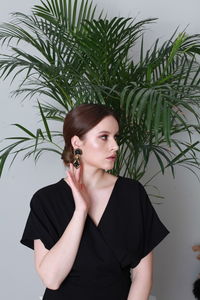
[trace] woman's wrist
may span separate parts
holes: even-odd
[[[74,214],[80,216],[78,217],[87,216],[88,210],[87,208],[83,207],[78,207],[80,208],[75,208]]]

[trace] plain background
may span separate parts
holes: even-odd
[[[65,169],[60,158],[56,154],[44,153],[36,166],[33,159],[22,160],[21,155],[9,170],[7,164],[0,182],[1,210],[0,222],[1,248],[1,258],[0,262],[1,274],[1,298],[7,300],[13,299],[18,300],[38,300],[44,291],[44,287],[34,269],[34,260],[33,251],[19,243],[29,211],[29,202],[34,192],[41,187],[55,182],[65,176]],[[199,261],[195,260],[196,254],[192,250],[192,245],[200,243],[200,220],[199,216],[200,206],[200,194],[199,183],[192,173],[185,169],[179,167],[176,172],[176,179],[174,180],[169,172],[156,178],[153,182],[165,197],[161,205],[154,204],[155,209],[163,222],[171,232],[154,251],[154,283],[152,294],[156,296],[156,300],[167,300],[171,299],[182,300],[193,300],[192,285],[200,270]],[[109,16],[126,16],[134,17],[139,20],[151,17],[159,18],[156,23],[149,25],[145,37],[145,47],[150,47],[158,36],[163,41],[169,38],[178,25],[181,32],[188,25],[187,33],[199,33],[199,18],[200,4],[198,0],[187,1],[183,0],[171,1],[173,0],[163,1],[155,0],[149,1],[117,0],[95,0],[100,11],[103,7]],[[17,81],[10,87],[10,79],[4,81],[0,80],[1,99],[0,122],[0,140],[6,137],[17,135],[21,132],[9,124],[19,123],[34,131],[42,125],[38,121],[37,113],[33,107],[34,99],[22,102],[20,96],[16,99],[11,97],[10,93],[17,85]],[[0,22],[9,21],[9,13],[17,11],[28,13],[31,7],[39,1],[23,0],[14,1],[8,0],[1,3]],[[155,173],[158,165],[152,160],[146,178]],[[2,149],[4,143],[0,143]],[[196,136],[194,140],[200,137]]]

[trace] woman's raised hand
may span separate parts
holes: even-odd
[[[82,209],[88,211],[89,209],[90,201],[89,196],[87,192],[86,188],[82,181],[82,166],[80,165],[81,166],[77,169],[74,167],[72,163],[70,163],[70,167],[68,171],[67,172],[67,176],[66,180],[69,186],[71,187],[75,203],[75,209],[77,210]]]

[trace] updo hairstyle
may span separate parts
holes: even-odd
[[[117,114],[110,108],[105,105],[101,104],[95,104],[89,103],[91,104],[81,104],[77,106],[68,112],[64,120],[63,129],[63,134],[65,145],[61,158],[67,167],[73,161],[74,155],[74,150],[71,144],[71,139],[74,135],[78,136],[82,140],[84,140],[85,135],[88,131],[94,127],[104,118],[108,116],[112,116],[116,119],[119,125],[119,120]]]

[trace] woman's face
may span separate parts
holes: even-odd
[[[118,123],[113,116],[107,116],[100,121],[97,125],[87,132],[83,141],[79,144],[82,151],[81,160],[82,163],[98,168],[106,170],[112,169],[114,167],[114,163],[116,158],[107,158],[110,157],[116,157],[116,153],[119,147],[116,140],[118,135],[119,128]],[[73,147],[76,148],[78,147]]]

